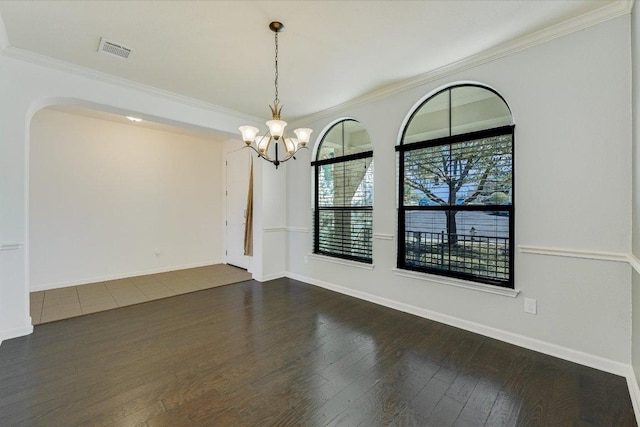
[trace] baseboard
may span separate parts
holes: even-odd
[[[67,287],[87,284],[133,277],[167,272],[206,266],[214,264],[218,264],[225,263],[221,260],[213,260],[203,262],[158,268],[146,270],[124,273],[110,275],[98,277],[86,278],[77,280],[53,283],[37,285],[30,288],[30,292],[47,290]]]
[[[337,292],[390,308],[462,329],[525,348],[576,363],[624,377],[628,376],[629,365],[594,355],[532,338],[440,313],[382,297],[293,273],[287,273],[287,277]]]
[[[262,283],[267,281],[276,279],[284,277],[288,277],[288,273],[286,272],[278,272],[280,273],[276,273],[268,275],[264,275],[264,276],[253,274],[252,279]]]
[[[26,319],[27,325],[23,327],[0,331],[0,346],[4,340],[6,340],[23,336],[31,334],[33,330],[32,320],[30,316]]]
[[[626,376],[627,382],[632,403],[637,422],[640,421],[640,389],[636,378],[635,373],[633,366],[629,366],[627,375]]]

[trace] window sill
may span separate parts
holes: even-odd
[[[337,264],[368,270],[373,270],[375,265],[360,262],[337,258],[321,255],[312,253],[307,255],[308,258],[313,260],[332,263]]]
[[[506,288],[479,283],[470,282],[452,278],[446,278],[435,275],[394,268],[392,270],[395,275],[440,284],[457,287],[498,295],[514,298],[521,292],[518,290]]]

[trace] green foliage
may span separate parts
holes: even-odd
[[[487,202],[491,203],[492,204],[501,204],[509,201],[510,199],[508,195],[503,192],[494,192],[487,198]]]
[[[511,134],[445,145],[405,152],[405,204],[425,196],[431,203],[445,206],[455,204],[457,199],[463,199],[459,204],[465,205],[478,203],[487,198],[494,192],[510,193],[512,164],[511,147]]]

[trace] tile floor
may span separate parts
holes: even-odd
[[[34,292],[30,293],[32,322],[35,325],[140,303],[163,298],[243,281],[251,280],[251,274],[242,269],[224,264],[217,264],[208,266],[162,273],[94,283],[50,290]]]

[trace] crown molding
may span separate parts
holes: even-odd
[[[129,89],[141,92],[192,107],[206,110],[221,114],[226,114],[247,121],[262,123],[265,119],[244,113],[175,93],[101,72],[36,53],[8,45],[2,52],[3,56],[68,73],[104,83],[120,86]],[[0,48],[2,40],[1,26],[0,28]]]
[[[630,14],[635,0],[617,0],[608,5],[571,19],[507,42],[461,60],[381,88],[327,109],[304,116],[292,119],[292,123],[303,123],[323,119],[337,114],[347,109],[388,97],[399,92],[408,90],[437,80],[445,77],[501,58],[623,15]],[[185,105],[218,113],[230,115],[248,121],[263,123],[263,118],[244,113],[175,93],[80,66],[15,47],[10,45],[4,24],[0,15],[0,53],[5,56],[88,78],[97,81],[121,86],[146,93]]]
[[[532,47],[570,34],[626,14],[630,14],[633,7],[634,0],[618,0],[608,5],[571,19],[501,44],[453,63],[438,68],[408,79],[397,82],[355,98],[333,107],[294,120],[295,123],[306,123],[331,117],[358,106],[376,101],[407,90],[441,79],[450,75],[470,69]]]

